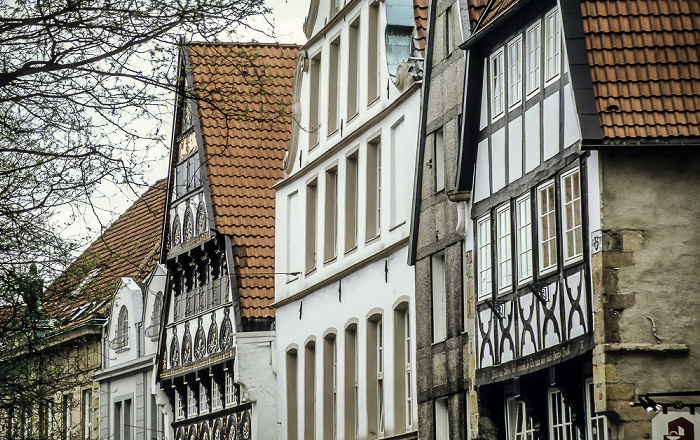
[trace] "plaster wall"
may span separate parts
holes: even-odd
[[[600,177],[602,188],[602,208],[603,252],[595,258],[594,284],[599,287],[594,297],[599,300],[597,306],[595,368],[598,391],[597,409],[606,410],[619,429],[621,438],[649,438],[651,431],[650,416],[641,408],[628,406],[641,393],[686,391],[700,389],[700,338],[696,330],[700,324],[700,298],[696,293],[700,278],[700,205],[696,202],[700,189],[700,157],[697,153],[625,152],[600,152]]]

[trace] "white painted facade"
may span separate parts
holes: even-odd
[[[103,331],[102,368],[94,377],[100,388],[100,425],[99,430],[101,439],[118,439],[151,440],[171,439],[169,426],[173,419],[172,410],[165,395],[155,383],[156,359],[166,278],[166,268],[158,264],[142,284],[138,284],[130,278],[122,278],[113,299],[109,317]]]
[[[309,42],[304,46],[295,78],[295,117],[300,126],[294,134],[285,165],[286,178],[276,185],[276,305],[279,439],[344,438],[384,438],[417,430],[417,406],[415,398],[414,301],[414,269],[407,265],[407,246],[420,107],[419,85],[392,82],[387,65],[385,47],[386,4],[379,2],[337,0],[332,7],[331,1],[313,1],[306,26]],[[369,84],[373,63],[367,58],[375,41],[377,49],[377,96],[373,98],[373,86]],[[318,131],[308,129],[315,125],[313,106],[318,106]],[[356,115],[347,98],[356,92]],[[337,111],[337,119],[329,121],[329,111]],[[335,84],[338,95],[328,87]],[[337,77],[330,73],[337,67]]]

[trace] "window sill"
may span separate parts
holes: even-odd
[[[355,252],[358,248],[357,244],[354,245],[354,246],[344,251],[344,255],[349,255]]]
[[[325,266],[330,264],[336,261],[337,259],[337,255],[329,259],[324,261],[323,265]]]
[[[338,128],[340,127],[336,128],[331,132],[327,135],[327,139],[329,139],[333,137],[336,133],[339,133],[340,129]]]
[[[389,233],[390,232],[394,230],[397,229],[406,224],[406,221],[403,221],[394,226],[389,229]]]
[[[295,277],[286,281],[286,284],[289,284],[299,279],[299,276],[295,276]]]
[[[380,240],[381,235],[378,233],[374,236],[366,239],[365,244],[368,245]]]
[[[348,125],[356,119],[359,114],[359,111],[355,111],[355,112],[352,116],[348,117],[346,126],[347,125]]]

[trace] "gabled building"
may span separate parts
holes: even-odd
[[[470,383],[468,368],[470,358],[467,325],[466,293],[471,287],[464,278],[465,267],[471,266],[471,258],[465,259],[465,208],[471,192],[456,188],[456,175],[463,102],[464,52],[458,47],[469,31],[469,23],[462,11],[466,12],[466,1],[446,0],[432,0],[429,8],[424,81],[422,91],[421,122],[419,128],[418,162],[414,185],[413,206],[409,252],[409,264],[415,265],[416,287],[416,308],[421,311],[416,322],[416,338],[418,390],[419,430],[421,438],[454,439],[469,438],[467,405]]]
[[[369,1],[312,1],[304,28],[308,39],[297,60],[294,89],[295,126],[284,165],[285,178],[276,184],[276,257],[275,300],[280,366],[278,376],[280,439],[329,439],[416,438],[418,409],[416,404],[414,272],[407,264],[412,178],[415,167],[421,79],[428,2],[404,0]]]
[[[0,398],[0,427],[3,437],[17,439],[41,438],[46,439],[99,439],[103,434],[100,428],[100,406],[103,402],[98,385],[93,379],[103,363],[102,336],[103,327],[108,318],[111,298],[119,284],[121,275],[128,276],[136,282],[143,282],[155,267],[159,258],[165,198],[165,181],[159,181],[152,186],[116,220],[43,292],[39,292],[38,308],[43,311],[37,339],[33,343],[13,348],[4,344],[0,353],[3,375],[3,392]]]
[[[692,2],[629,1],[625,2],[555,2],[470,0],[471,36],[460,46],[466,50],[465,99],[457,187],[471,193],[468,236],[473,243],[473,297],[469,298],[471,339],[475,358],[470,372],[476,392],[473,397],[474,437],[508,439],[594,439],[651,438],[655,404],[666,412],[676,400],[682,409],[699,389],[697,347],[698,304],[691,292],[699,279],[700,244],[695,196],[700,188],[700,105],[700,66],[697,55],[700,6]]]
[[[100,386],[100,398],[99,417],[100,423],[99,438],[146,440],[172,439],[169,430],[165,429],[172,421],[173,413],[165,395],[155,384],[156,358],[166,278],[165,266],[158,264],[140,284],[130,278],[122,278],[111,302],[110,310],[103,330],[101,369],[92,377]]]
[[[291,117],[291,92],[297,46],[249,43],[190,43],[181,48],[178,76],[180,80],[174,120],[168,188],[166,247],[163,257],[168,273],[164,306],[164,325],[160,336],[158,380],[174,411],[174,420],[170,428],[174,439],[271,438],[277,433],[276,388],[275,312],[271,305],[274,298],[274,194],[271,186],[282,177],[282,159],[290,137]]]

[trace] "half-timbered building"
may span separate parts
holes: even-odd
[[[698,236],[682,231],[681,223],[697,224],[696,209],[675,208],[672,200],[698,207],[690,193],[698,190],[698,109],[697,4],[649,1],[593,2],[472,1],[468,2],[472,33],[462,45],[467,54],[463,127],[457,185],[472,192],[469,215],[474,258],[471,336],[475,358],[471,374],[479,404],[471,410],[480,420],[475,429],[479,438],[520,439],[577,439],[650,438],[654,406],[649,404],[649,394],[662,401],[677,392],[698,390],[697,380],[682,381],[681,376],[696,377],[698,359],[688,354],[700,341],[669,315],[670,309],[679,310],[684,325],[697,326],[697,302],[681,300],[690,280],[697,280]],[[663,252],[676,246],[664,228],[676,231],[682,251]],[[645,403],[652,415],[629,405]],[[650,273],[668,265],[670,273]],[[672,178],[664,166],[676,170]]]
[[[160,337],[159,383],[168,396],[174,411],[173,439],[184,440],[272,438],[277,432],[274,319],[274,311],[270,306],[274,297],[274,193],[270,188],[282,175],[282,159],[290,134],[290,97],[297,47],[276,44],[190,43],[181,48],[179,68],[180,81],[175,114],[168,191],[166,263],[169,277],[165,302],[165,324]]]

